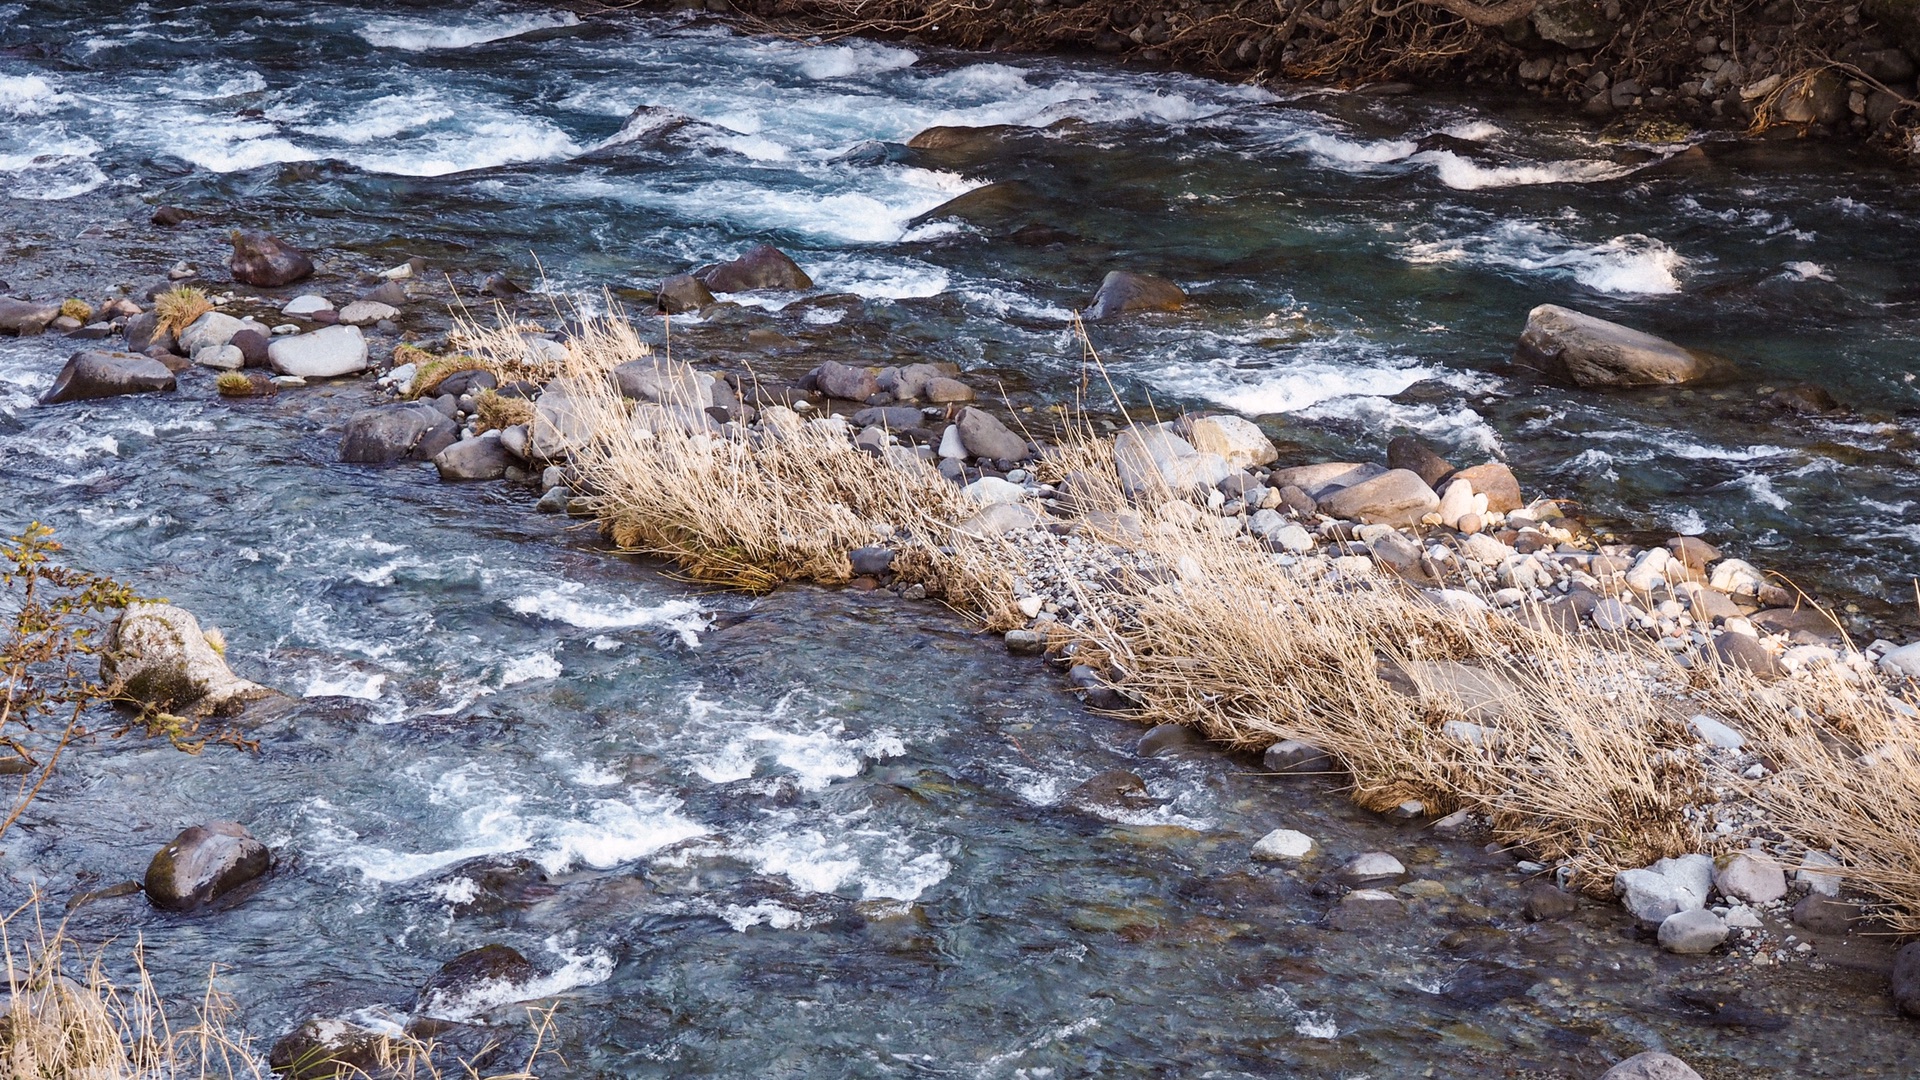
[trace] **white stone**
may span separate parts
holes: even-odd
[[[1837,872],[1842,864],[1828,853],[1818,850],[1806,852],[1795,875],[1796,881],[1807,886],[1812,893],[1830,897],[1839,896],[1842,876]]]
[[[202,348],[193,354],[194,362],[198,365],[220,370],[237,370],[243,367],[245,362],[244,354],[239,347],[228,344]]]
[[[300,328],[294,324],[280,324],[273,327],[271,332],[273,336],[278,336],[293,335],[300,332]]]
[[[1763,922],[1759,915],[1750,907],[1743,904],[1731,907],[1723,918],[1728,927],[1738,929],[1759,929],[1763,927]]]
[[[350,326],[328,326],[310,333],[281,338],[268,345],[269,365],[280,374],[310,378],[338,377],[362,371],[368,366],[368,351],[365,339],[359,328]]]
[[[1233,472],[1223,457],[1215,453],[1202,453],[1163,425],[1136,425],[1119,433],[1114,442],[1114,459],[1123,490],[1130,496],[1159,489],[1180,493],[1195,489],[1211,489]]]
[[[334,304],[327,298],[317,294],[306,294],[294,298],[286,303],[281,309],[282,313],[291,316],[303,316],[334,309]]]
[[[1272,533],[1270,539],[1284,551],[1296,554],[1310,552],[1315,548],[1315,542],[1311,534],[1299,524],[1287,524]]]
[[[1276,829],[1263,836],[1254,846],[1251,854],[1254,859],[1265,861],[1287,861],[1303,859],[1312,854],[1317,846],[1313,840],[1305,834],[1290,829]]]
[[[1668,566],[1672,559],[1665,548],[1652,548],[1642,553],[1628,570],[1624,578],[1628,586],[1642,593],[1650,592],[1666,583]]]
[[[966,486],[963,493],[973,502],[981,506],[1018,503],[1025,497],[1026,492],[1023,487],[998,477],[984,476]]]
[[[1715,887],[1724,897],[1749,903],[1767,903],[1782,898],[1787,893],[1787,883],[1783,869],[1770,858],[1743,852],[1734,854],[1716,866]]]
[[[1194,420],[1190,426],[1190,442],[1197,452],[1219,454],[1229,466],[1239,469],[1268,464],[1277,459],[1278,452],[1274,445],[1255,423],[1238,416],[1230,415],[1215,415]]]
[[[1440,522],[1450,528],[1457,528],[1460,518],[1467,514],[1476,512],[1474,508],[1474,493],[1468,480],[1456,479],[1449,483],[1442,494],[1438,511]]]
[[[1016,600],[1016,606],[1024,616],[1030,619],[1037,617],[1044,606],[1045,600],[1039,596],[1027,596]]]
[[[392,319],[400,314],[400,310],[388,304],[366,300],[358,300],[349,304],[339,312],[339,322],[346,325],[355,326],[369,325],[384,319]]]
[[[200,350],[227,345],[235,334],[249,327],[242,320],[219,312],[211,311],[202,315],[179,334],[179,343],[182,351],[189,356],[195,356]]]
[[[1892,649],[1880,658],[1878,666],[1883,673],[1897,677],[1902,676],[1920,678],[1920,641]]]
[[[404,280],[414,276],[413,265],[409,262],[400,264],[387,270],[381,272],[379,276],[390,281]]]
[[[1616,877],[1613,888],[1616,895],[1621,896],[1628,911],[1645,924],[1657,926],[1673,913],[1703,908],[1711,891],[1715,867],[1712,858],[1698,854],[1688,854],[1677,858],[1661,859],[1647,868],[1622,871]]]
[[[1709,585],[1715,590],[1728,593],[1756,594],[1764,579],[1759,571],[1748,562],[1737,559],[1725,559],[1715,564],[1709,579]]]
[[[1663,920],[1658,931],[1658,942],[1667,951],[1683,955],[1698,955],[1710,952],[1725,941],[1730,929],[1718,915],[1702,909],[1679,911]]]
[[[1713,717],[1704,713],[1697,713],[1689,718],[1689,724],[1704,743],[1721,749],[1738,750],[1744,743],[1744,737],[1737,731]]]
[[[1341,869],[1341,875],[1349,881],[1360,881],[1398,876],[1406,873],[1404,865],[1396,858],[1388,853],[1375,851],[1362,854],[1348,861]]]
[[[938,450],[939,456],[946,459],[957,460],[964,460],[968,455],[957,425],[949,425],[943,433]]]

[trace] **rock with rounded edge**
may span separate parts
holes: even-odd
[[[1881,657],[1877,665],[1884,674],[1897,677],[1920,678],[1920,641],[1890,650]]]
[[[498,480],[504,477],[508,468],[517,464],[517,460],[504,446],[500,437],[493,431],[480,436],[459,441],[444,448],[431,458],[443,482]]]
[[[881,390],[874,374],[869,369],[827,360],[813,371],[814,380],[820,391],[834,398],[853,401],[865,401]]]
[[[877,576],[889,572],[896,556],[895,551],[883,546],[867,546],[850,550],[848,556],[851,568],[855,574]]]
[[[1813,850],[1805,853],[1795,874],[1796,881],[1807,886],[1813,894],[1829,897],[1839,896],[1842,877],[1840,861],[1824,851]]]
[[[1474,493],[1470,483],[1459,478],[1449,481],[1440,492],[1440,502],[1436,511],[1442,524],[1450,528],[1457,528],[1461,519],[1475,512]]]
[[[686,405],[705,410],[715,404],[713,379],[685,363],[654,356],[621,363],[613,369],[613,374],[622,394],[626,398],[664,404]]]
[[[1920,942],[1910,942],[1902,947],[1896,954],[1890,976],[1890,988],[1895,1005],[1901,1013],[1909,1017],[1920,1018]]]
[[[1397,469],[1321,497],[1316,495],[1321,512],[1336,518],[1394,525],[1411,525],[1439,507],[1439,496],[1412,470]]]
[[[1123,492],[1130,497],[1161,490],[1179,494],[1212,488],[1234,472],[1221,455],[1201,452],[1165,425],[1136,425],[1119,432],[1114,443],[1114,461]]]
[[[144,312],[129,318],[126,326],[127,352],[146,354],[151,350],[157,348],[170,352],[178,351],[178,340],[174,330],[160,327],[158,316],[150,312]]]
[[[1185,305],[1187,295],[1176,284],[1156,277],[1124,271],[1112,271],[1105,276],[1092,302],[1082,315],[1087,321],[1096,321],[1136,312],[1175,312]]]
[[[1487,500],[1486,511],[1505,514],[1520,510],[1526,505],[1520,487],[1509,466],[1499,462],[1491,462],[1458,470],[1452,474],[1452,479],[1468,481],[1475,494],[1485,496]]]
[[[19,336],[33,336],[43,333],[62,313],[59,305],[24,301],[0,295],[0,330]]]
[[[41,403],[49,404],[96,399],[147,392],[170,391],[176,387],[175,375],[165,364],[149,357],[120,352],[90,350],[76,353],[67,361]]]
[[[1253,847],[1251,853],[1253,859],[1263,861],[1295,861],[1308,858],[1318,847],[1312,838],[1303,833],[1288,829],[1275,829],[1263,836]]]
[[[692,274],[684,273],[667,277],[662,282],[656,296],[657,310],[670,314],[679,314],[700,309],[715,302],[715,296],[705,283]]]
[[[956,422],[959,438],[969,454],[977,458],[1010,461],[1022,460],[1030,455],[1026,440],[1011,430],[994,416],[979,409],[970,407],[962,411]]]
[[[1026,492],[1022,486],[997,477],[985,476],[965,486],[964,493],[974,503],[985,506],[1008,503],[1018,503],[1024,499]]]
[[[268,347],[268,365],[279,374],[307,378],[328,378],[349,375],[365,370],[368,365],[368,347],[362,331],[357,327],[336,325],[324,327],[309,333],[275,338]]]
[[[249,325],[242,320],[216,311],[208,311],[178,334],[178,343],[181,353],[195,357],[201,350],[228,344],[235,334]]]
[[[1703,909],[1712,887],[1714,864],[1710,857],[1699,854],[1689,854],[1674,858],[1664,858],[1645,868],[1622,871],[1616,876],[1613,889],[1629,912],[1645,925],[1658,926],[1676,912]]]
[[[1041,523],[1041,514],[1031,506],[1023,503],[1007,503],[988,506],[958,526],[959,531],[968,535],[983,538],[993,538],[1018,530],[1031,528]]]
[[[1748,673],[1764,682],[1782,677],[1786,673],[1777,657],[1753,635],[1729,631],[1716,636],[1712,643],[1712,653],[1719,664]]]
[[[448,1018],[474,1006],[483,997],[489,1000],[514,1000],[513,987],[524,987],[536,979],[538,971],[524,955],[509,946],[493,943],[465,951],[446,963],[429,979],[416,996],[414,1006],[418,1014]]]
[[[1436,486],[1454,472],[1454,466],[1413,436],[1402,435],[1390,440],[1387,447],[1387,468],[1392,469],[1406,469],[1419,475],[1424,482],[1431,486]]]
[[[736,259],[695,271],[693,275],[714,293],[727,293],[766,290],[800,291],[812,288],[814,282],[788,255],[769,245],[759,245]]]
[[[1723,722],[1705,713],[1696,713],[1689,717],[1688,723],[1703,742],[1718,749],[1737,750],[1744,746],[1745,738],[1739,732]]]
[[[1303,741],[1288,739],[1273,744],[1263,753],[1262,764],[1267,771],[1279,773],[1325,773],[1334,771],[1338,765],[1328,753]]]
[[[192,613],[170,604],[140,601],[129,604],[109,629],[99,667],[104,681],[120,683],[127,697],[169,712],[192,716],[233,715],[247,704],[272,694],[268,688],[234,675]]]
[[[245,366],[246,354],[236,346],[229,344],[203,348],[194,353],[193,359],[196,365],[218,370],[237,370]]]
[[[397,318],[401,313],[398,308],[386,303],[365,299],[352,302],[338,312],[338,323],[350,326],[367,326],[383,320]]]
[[[1701,1076],[1681,1059],[1672,1055],[1660,1052],[1645,1052],[1627,1059],[1614,1066],[1601,1076],[1599,1080],[1702,1080]]]
[[[335,310],[331,300],[324,296],[316,294],[303,294],[288,301],[281,309],[283,314],[296,317],[310,316],[318,312]]]
[[[1231,415],[1212,415],[1193,420],[1189,426],[1188,440],[1197,452],[1219,454],[1232,468],[1241,469],[1267,464],[1277,459],[1279,451],[1258,425],[1242,417]]]
[[[315,1018],[303,1022],[298,1028],[275,1041],[268,1054],[269,1069],[283,1080],[341,1080],[345,1078],[379,1075],[391,1054],[392,1042],[390,1035],[345,1019]]]
[[[231,237],[234,250],[228,265],[235,281],[263,288],[278,288],[311,275],[315,267],[306,255],[272,235],[262,232],[236,232]]]
[[[923,385],[921,395],[925,400],[937,404],[947,404],[967,402],[976,399],[975,391],[965,383],[957,379],[943,375],[937,375],[927,380]]]
[[[1677,912],[1662,921],[1657,932],[1658,943],[1667,951],[1683,955],[1698,955],[1710,952],[1724,942],[1729,934],[1729,928],[1719,915],[1704,909],[1695,909]]]
[[[590,388],[575,382],[573,377],[562,377],[549,383],[536,402],[535,415],[530,425],[529,451],[534,459],[555,459],[584,448],[591,443],[594,433],[588,401],[592,392]]]
[[[1351,882],[1373,881],[1397,877],[1406,874],[1406,869],[1399,859],[1386,852],[1375,851],[1361,854],[1349,860],[1341,867],[1340,876],[1345,880]]]
[[[1532,309],[1515,351],[1515,363],[1582,387],[1612,389],[1691,383],[1728,373],[1732,367],[1727,361],[1704,352],[1687,349],[1656,336],[1548,303]]]
[[[1329,462],[1302,466],[1296,466],[1273,470],[1267,480],[1268,486],[1284,491],[1288,487],[1297,488],[1312,500],[1319,500],[1336,491],[1351,487],[1384,474],[1387,470],[1378,465],[1370,463]]]
[[[421,461],[429,460],[459,439],[458,427],[452,419],[428,403],[414,402],[404,404],[379,406],[356,413],[346,421],[340,448],[342,462],[358,464],[384,464],[406,460]]]
[[[230,340],[228,345],[240,351],[243,366],[259,368],[267,366],[271,337],[257,326],[250,325],[236,332]]]
[[[216,821],[187,828],[153,856],[144,878],[144,890],[150,904],[167,911],[193,911],[264,875],[271,866],[269,850],[235,822]]]
[[[1784,871],[1774,860],[1761,855],[1743,852],[1732,855],[1716,866],[1714,885],[1722,896],[1752,904],[1768,903],[1786,896],[1787,883]]]

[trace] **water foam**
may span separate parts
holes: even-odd
[[[380,17],[369,22],[358,31],[359,36],[376,47],[413,51],[461,49],[511,38],[541,30],[578,26],[581,20],[571,12],[551,13],[517,13],[496,15],[469,21],[444,22],[418,18]]]
[[[71,98],[59,92],[44,78],[38,75],[12,76],[0,75],[0,110],[15,117],[44,115],[51,107],[68,102]]]
[[[712,623],[697,601],[686,599],[674,599],[651,605],[638,604],[622,600],[596,600],[589,598],[585,586],[577,582],[565,582],[536,592],[513,597],[506,603],[515,613],[589,630],[630,629],[649,627],[663,627],[673,630],[689,648],[699,644],[698,634]]]
[[[1678,293],[1681,287],[1680,275],[1688,261],[1663,241],[1639,233],[1617,236],[1597,244],[1580,244],[1537,222],[1521,220],[1500,221],[1484,231],[1467,236],[1411,241],[1400,247],[1400,257],[1415,265],[1466,265],[1567,277],[1597,291],[1611,294],[1656,295]]]
[[[841,79],[887,72],[910,67],[919,60],[918,54],[910,50],[873,43],[862,42],[853,44],[817,46],[807,49],[800,57],[797,66],[802,73],[815,80]]]

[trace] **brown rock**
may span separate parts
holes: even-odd
[[[1329,494],[1318,500],[1319,511],[1332,517],[1396,525],[1412,524],[1439,506],[1439,498],[1417,474],[1409,470],[1397,469]]]
[[[759,245],[735,260],[704,268],[692,274],[713,292],[738,292],[762,290],[782,290],[799,291],[813,288],[812,279],[786,254],[768,245]]]
[[[1697,573],[1704,571],[1709,564],[1719,560],[1723,556],[1719,548],[1697,537],[1685,536],[1677,536],[1667,541],[1666,546],[1673,556],[1681,561],[1691,570]]]
[[[150,903],[165,910],[190,912],[265,874],[270,867],[270,853],[241,826],[232,822],[212,822],[187,828],[154,856],[146,873],[144,887]]]
[[[1522,509],[1525,505],[1520,487],[1510,468],[1503,463],[1493,462],[1458,470],[1450,478],[1467,480],[1475,493],[1487,495],[1489,512],[1509,513]]]
[[[235,281],[263,288],[277,288],[305,278],[313,273],[314,265],[306,255],[268,233],[235,231],[231,237],[234,250],[228,265]]]
[[[1437,490],[1441,481],[1454,472],[1454,467],[1428,447],[1412,436],[1400,436],[1391,440],[1387,447],[1387,464],[1389,469],[1406,469],[1418,474],[1425,483]]]
[[[664,279],[657,293],[657,310],[671,314],[675,314],[698,310],[716,300],[706,283],[691,274],[679,274]]]
[[[1550,377],[1588,388],[1616,389],[1689,383],[1727,374],[1733,365],[1717,356],[1683,347],[1649,334],[1549,303],[1532,309],[1513,356],[1516,365],[1537,370]]]
[[[1113,271],[1106,275],[1091,304],[1082,315],[1088,320],[1095,321],[1133,312],[1154,311],[1169,312],[1178,310],[1186,304],[1186,294],[1177,285],[1160,278],[1124,271]]]

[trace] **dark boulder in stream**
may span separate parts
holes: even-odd
[[[152,858],[143,883],[148,899],[156,907],[172,911],[193,911],[261,877],[270,869],[269,850],[237,823],[218,821],[186,828]]]
[[[43,405],[176,389],[175,374],[164,364],[150,357],[121,352],[90,350],[73,354],[62,369],[51,388],[41,400]]]
[[[272,235],[260,232],[236,232],[231,237],[234,250],[229,262],[229,268],[236,282],[263,288],[277,288],[305,278],[314,272],[314,265],[306,255]]]
[[[1540,371],[1548,377],[1586,388],[1617,389],[1690,383],[1729,374],[1733,365],[1724,359],[1705,352],[1687,349],[1665,339],[1556,305],[1548,304],[1534,307],[1516,347],[1515,365]]]
[[[693,274],[712,292],[741,292],[763,290],[779,290],[800,291],[812,288],[812,279],[786,254],[769,245],[759,245],[732,261],[702,268]]]
[[[430,405],[417,402],[404,405],[380,407],[361,411],[348,420],[339,452],[344,463],[383,464],[405,460],[429,460],[453,444],[458,436],[458,428],[454,421]]]
[[[1107,274],[1083,316],[1088,320],[1095,321],[1135,312],[1175,312],[1185,305],[1187,297],[1183,290],[1171,282],[1152,276],[1124,271],[1114,271]]]
[[[416,1011],[433,1017],[484,1005],[504,987],[523,985],[532,981],[539,972],[523,954],[509,946],[492,943],[462,953],[446,963],[421,989],[415,1000]]]

